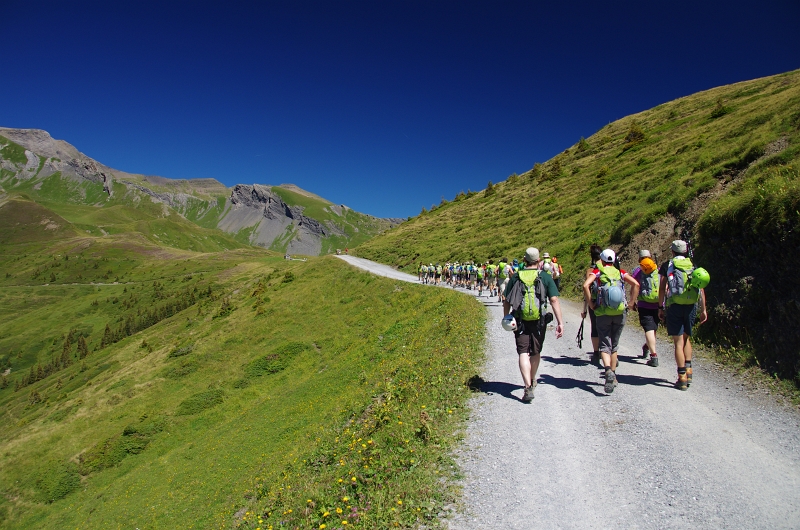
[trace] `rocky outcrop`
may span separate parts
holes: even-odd
[[[286,251],[291,253],[318,254],[321,249],[321,240],[332,235],[345,236],[346,234],[341,228],[330,222],[323,223],[316,219],[303,215],[303,207],[287,205],[279,195],[272,192],[270,187],[257,184],[247,185],[240,184],[233,187],[230,198],[231,207],[221,221],[219,227],[227,232],[236,232],[242,229],[254,227],[250,240],[254,244],[269,247],[280,238],[288,239]]]

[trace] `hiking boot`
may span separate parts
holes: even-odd
[[[687,387],[691,385],[692,381],[692,368],[690,367],[686,367]]]
[[[647,345],[645,343],[642,347],[641,359],[642,358],[647,358],[647,357],[649,353],[649,349]]]
[[[612,393],[617,385],[616,377],[613,371],[607,370],[605,376],[605,380],[604,391],[608,394]]]
[[[688,381],[687,376],[684,372],[684,374],[678,374],[678,378],[675,384],[675,388],[679,390],[683,390],[684,391],[688,389]]]
[[[658,367],[659,363],[658,357],[653,355],[649,359],[646,364],[649,366],[654,367]]]
[[[535,386],[533,384],[529,387],[525,388],[522,400],[525,403],[530,403],[534,398],[534,390]]]

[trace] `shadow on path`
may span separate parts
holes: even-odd
[[[591,364],[589,359],[580,358],[567,356],[555,357],[547,356],[543,356],[540,358],[544,361],[550,362],[556,364],[576,366],[577,367],[583,366],[587,366]]]
[[[635,386],[653,385],[672,389],[674,387],[673,383],[662,378],[653,378],[627,374],[617,374],[617,379],[620,384]]]
[[[485,381],[480,386],[478,390],[486,394],[498,394],[504,397],[517,401],[521,401],[521,398],[513,395],[512,392],[524,388],[520,385],[496,381]]]
[[[583,390],[597,396],[606,396],[606,394],[597,391],[594,387],[602,387],[603,385],[596,383],[591,383],[587,381],[579,380],[571,378],[562,378],[554,377],[548,374],[540,374],[538,379],[543,384],[551,385],[557,388],[565,390],[574,389],[578,389]]]

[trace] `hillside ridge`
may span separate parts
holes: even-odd
[[[48,179],[59,179],[58,186],[67,188],[72,200],[102,207],[107,203],[83,188],[100,185],[108,199],[118,192],[130,202],[137,203],[144,197],[168,207],[190,221],[203,227],[219,229],[232,235],[242,242],[284,252],[314,255],[332,252],[335,248],[351,246],[401,222],[401,219],[384,219],[357,212],[343,205],[338,205],[291,183],[275,186],[255,184],[250,186],[242,184],[229,188],[215,179],[170,179],[160,176],[133,174],[111,168],[87,156],[65,141],[54,139],[47,131],[36,129],[16,129],[0,127],[0,184],[9,192],[22,188],[33,200],[37,200],[38,192]],[[244,194],[254,195],[257,200],[244,200]]]

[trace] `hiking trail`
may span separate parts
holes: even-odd
[[[529,404],[521,403],[523,389],[512,335],[501,328],[502,308],[496,298],[480,297],[488,309],[486,363],[480,375],[485,382],[470,403],[472,410],[464,441],[456,456],[463,473],[463,508],[445,522],[452,530],[496,528],[680,528],[689,525],[702,528],[800,528],[800,413],[781,405],[763,391],[745,387],[746,383],[702,358],[694,358],[694,380],[688,392],[674,389],[676,370],[671,343],[658,340],[660,367],[651,368],[638,358],[644,338],[636,317],[630,315],[620,341],[617,389],[609,396],[603,392],[602,370],[589,363],[590,327],[587,317],[582,351],[574,339],[580,325],[581,304],[561,299],[565,326],[564,337],[557,339],[551,328],[544,343],[534,401]],[[391,278],[418,283],[416,277],[361,258],[337,256],[358,267]]]

